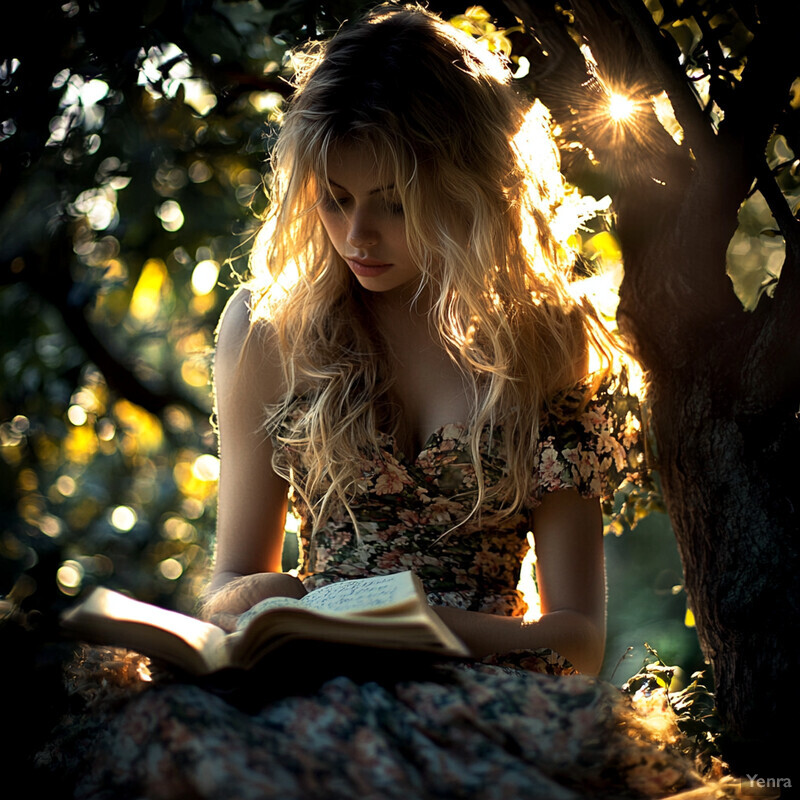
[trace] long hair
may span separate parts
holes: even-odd
[[[556,219],[567,210],[556,151],[544,110],[523,101],[511,84],[510,71],[502,59],[433,14],[416,7],[382,7],[329,39],[294,54],[295,92],[281,125],[272,160],[271,207],[251,264],[255,313],[277,332],[287,395],[269,411],[268,430],[273,432],[299,395],[308,401],[301,423],[283,432],[281,444],[302,453],[306,473],[296,489],[308,503],[318,526],[336,502],[349,506],[361,478],[362,459],[378,453],[377,431],[391,432],[396,421],[388,414],[392,383],[382,355],[387,348],[371,325],[363,293],[328,239],[315,211],[327,185],[327,163],[332,147],[346,143],[370,148],[393,181],[405,214],[407,242],[427,295],[434,298],[429,313],[430,325],[470,386],[470,445],[478,483],[473,513],[491,497],[500,515],[515,513],[531,494],[540,418],[550,399],[586,377],[589,349],[605,352],[584,310],[573,299],[566,285],[573,258],[563,236],[556,236]],[[507,447],[507,473],[498,486],[486,487],[478,446],[485,427],[502,424]],[[277,448],[276,467],[293,479]]]

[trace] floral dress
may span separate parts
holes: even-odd
[[[87,707],[67,720],[39,761],[74,782],[77,798],[115,798],[236,800],[274,798],[285,800],[411,800],[467,798],[485,800],[660,797],[705,785],[688,760],[653,737],[618,689],[596,678],[580,675],[560,655],[548,650],[520,651],[483,659],[435,663],[418,672],[399,670],[356,676],[342,675],[242,704],[216,687],[165,676],[148,684],[129,678],[142,666],[136,653],[110,654],[114,668],[95,651],[88,651],[85,674],[93,658],[106,683],[83,684]],[[431,603],[500,614],[521,615],[527,604],[517,587],[528,544],[528,516],[524,511],[488,528],[475,519],[453,529],[471,507],[475,479],[465,427],[448,424],[432,434],[413,460],[398,451],[391,437],[382,436],[380,452],[363,460],[363,483],[352,509],[358,521],[358,533],[342,508],[311,538],[307,510],[296,498],[301,520],[301,572],[309,589],[340,579],[412,569],[423,580]],[[587,496],[608,496],[637,464],[630,447],[636,439],[637,423],[628,413],[622,417],[607,393],[567,419],[548,418],[541,427],[536,489],[527,506],[532,510],[545,492],[574,487]],[[503,430],[486,430],[480,442],[487,485],[503,474]],[[302,424],[303,403],[298,400],[284,425]],[[287,450],[283,457],[302,473],[298,455]]]

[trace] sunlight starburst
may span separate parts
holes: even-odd
[[[608,113],[611,119],[616,122],[622,122],[627,120],[634,114],[636,107],[635,102],[628,96],[617,93],[611,93],[608,100]]]

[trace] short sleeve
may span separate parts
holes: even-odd
[[[538,451],[535,465],[534,504],[538,503],[544,494],[563,489],[577,489],[583,497],[599,497],[609,508],[615,492],[626,481],[637,482],[644,471],[643,441],[641,411],[638,399],[628,391],[625,381],[606,379],[594,393],[588,385],[582,385],[557,397],[544,413],[540,427]]]

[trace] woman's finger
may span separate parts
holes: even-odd
[[[222,613],[212,614],[209,621],[226,631],[231,632],[235,631],[238,619],[238,615],[227,613]]]

